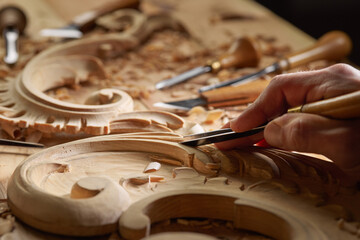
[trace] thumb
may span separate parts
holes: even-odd
[[[299,113],[290,113],[277,118],[270,122],[265,129],[264,136],[267,142],[272,146],[288,150],[303,152],[308,152],[321,154],[326,156],[334,161],[340,166],[346,168],[358,163],[358,159],[354,160],[353,141],[357,141],[354,136],[354,130],[358,128],[355,123],[348,121],[343,121],[330,119],[320,116],[311,114]]]

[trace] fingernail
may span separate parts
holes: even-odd
[[[273,121],[269,123],[266,127],[264,132],[264,136],[266,140],[271,146],[280,147],[281,147],[282,143],[282,137],[281,139],[282,133],[282,127],[283,126],[279,125],[278,121],[274,120]]]

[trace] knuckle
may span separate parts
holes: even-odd
[[[329,67],[328,69],[332,72],[337,75],[350,75],[354,74],[355,70],[353,67],[347,64],[342,63],[338,63]]]
[[[289,81],[291,73],[287,74],[281,74],[277,75],[271,80],[269,85],[271,85],[275,86],[283,84],[285,82]]]

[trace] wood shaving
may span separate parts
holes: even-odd
[[[138,175],[140,176],[135,176],[123,178],[120,179],[120,184],[122,185],[128,182],[135,185],[142,185],[147,183],[156,182],[160,182],[164,180],[165,179],[163,176],[149,175]]]
[[[158,162],[150,162],[145,168],[143,172],[146,173],[154,172],[159,170],[161,168],[161,164]]]

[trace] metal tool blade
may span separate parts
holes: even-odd
[[[189,146],[198,146],[203,145],[220,142],[231,140],[235,139],[249,136],[254,135],[264,130],[265,126],[259,126],[261,127],[254,128],[248,131],[242,132],[237,132],[222,130],[226,132],[223,133],[207,136],[184,141],[180,143]],[[186,135],[185,140],[187,137]]]
[[[205,137],[212,136],[225,133],[233,132],[234,131],[230,128],[223,128],[225,129],[220,129],[208,132],[199,133],[190,135],[184,136],[184,140],[182,141],[186,141],[193,140]]]
[[[157,102],[153,104],[154,107],[159,108],[164,110],[175,111],[173,110],[178,110],[182,112],[185,111],[189,111],[189,108],[185,107],[179,106],[174,105],[162,102]]]
[[[40,31],[40,35],[46,37],[52,37],[69,38],[73,39],[80,38],[83,36],[83,33],[77,28],[78,27],[72,24],[62,28],[58,28],[50,29],[52,28],[47,29],[43,29]]]
[[[237,85],[246,83],[257,79],[262,76],[276,71],[279,67],[277,63],[275,63],[259,71],[242,77],[227,81],[212,85],[201,87],[199,90],[200,93],[219,88],[227,86],[235,86]]]
[[[19,32],[15,29],[11,28],[8,28],[4,29],[3,33],[5,41],[5,45],[6,53],[3,60],[4,60],[5,63],[11,65],[15,64],[18,60],[19,56],[18,49],[18,44]]]
[[[198,67],[190,70],[186,72],[169,79],[164,80],[157,83],[155,86],[156,89],[161,89],[172,86],[179,83],[183,82],[191,78],[195,77],[204,73],[210,72],[212,68],[209,66],[201,66],[203,67]]]
[[[29,147],[36,147],[41,148],[45,146],[43,144],[27,142],[12,140],[4,139],[0,139],[0,145],[16,146]]]
[[[154,104],[155,107],[166,108],[170,109],[189,110],[196,106],[203,106],[207,105],[207,101],[203,98],[193,98],[195,99],[190,99],[178,101],[168,102],[164,103],[162,102],[158,102]]]

